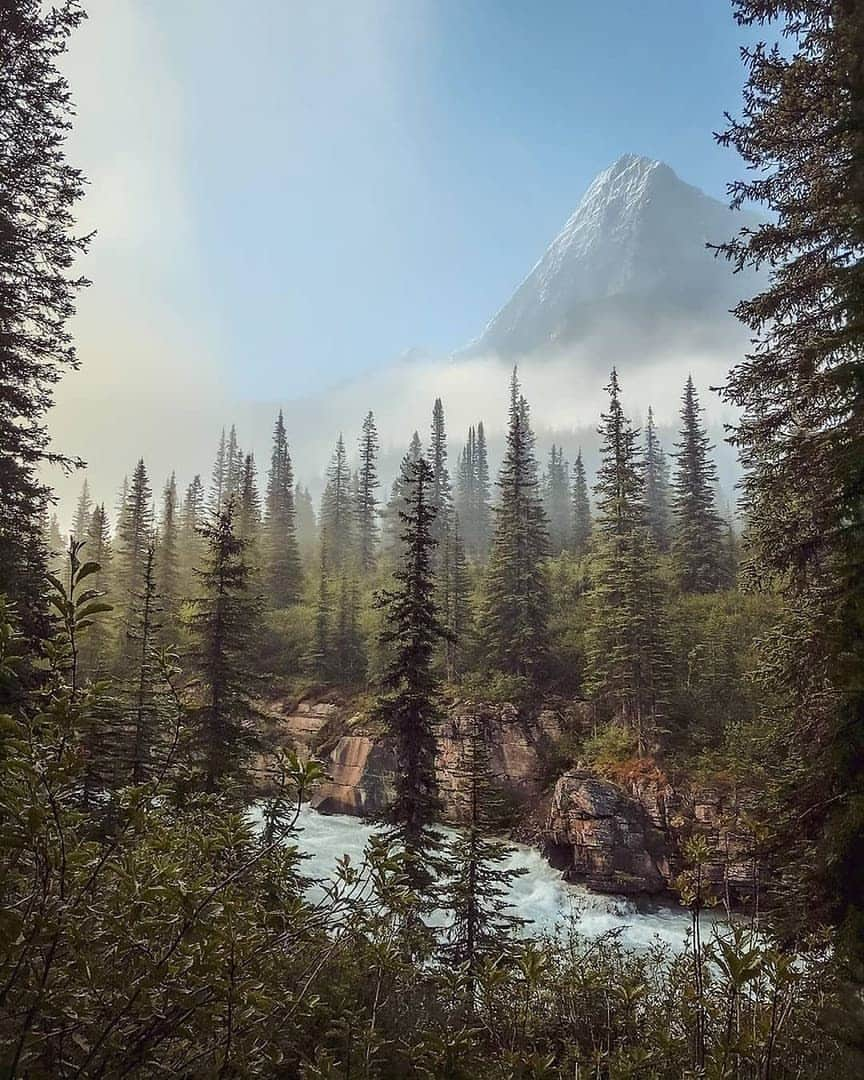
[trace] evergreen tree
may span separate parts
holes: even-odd
[[[432,828],[441,810],[435,773],[436,728],[439,718],[434,658],[438,643],[445,634],[435,607],[435,582],[432,569],[434,510],[429,502],[434,472],[423,456],[414,459],[407,457],[401,477],[406,509],[401,511],[403,554],[395,574],[395,590],[382,594],[380,601],[387,614],[381,644],[390,652],[375,715],[385,723],[395,743],[397,761],[396,794],[388,815],[393,834],[403,853],[409,885],[417,894],[427,894],[434,879],[440,837]]]
[[[483,422],[477,424],[476,435],[475,462],[476,504],[476,547],[478,560],[483,561],[487,558],[491,542],[492,526],[491,491],[487,444]]]
[[[318,530],[313,501],[308,487],[303,487],[298,483],[295,489],[296,531],[298,546],[303,559],[309,559],[316,549],[318,542]]]
[[[225,430],[223,426],[221,433],[216,456],[211,476],[211,488],[209,502],[210,513],[219,514],[225,500],[228,475],[228,454]]]
[[[550,553],[557,554],[568,547],[571,538],[572,520],[569,477],[569,466],[563,456],[563,450],[553,444],[550,453],[544,485],[543,496],[544,508],[548,524],[549,544]]]
[[[476,466],[476,432],[473,424],[469,428],[464,448],[460,452],[457,461],[456,481],[454,499],[454,506],[461,522],[466,549],[473,553],[475,549],[477,487]]]
[[[735,310],[755,341],[754,351],[732,370],[723,396],[741,413],[732,437],[745,465],[743,488],[749,552],[754,574],[780,592],[786,613],[782,629],[763,643],[764,672],[783,722],[771,724],[764,765],[779,800],[763,809],[774,828],[776,896],[793,928],[831,923],[844,929],[840,943],[861,956],[864,928],[864,633],[864,451],[862,349],[864,335],[861,246],[864,197],[861,148],[864,143],[864,50],[860,4],[827,0],[735,0],[736,19],[746,27],[776,22],[787,43],[782,50],[756,45],[743,52],[749,71],[742,114],[719,139],[742,155],[750,176],[730,186],[734,207],[757,203],[765,209],[763,225],[742,231],[724,249],[737,269],[751,264],[768,268],[758,292]]]
[[[451,682],[458,682],[464,666],[464,657],[472,642],[472,613],[470,599],[471,586],[464,544],[461,537],[459,517],[454,510],[448,516],[444,545],[444,559],[440,570],[439,599],[442,623],[447,632],[444,642],[445,677]]]
[[[359,556],[361,569],[365,573],[371,572],[374,568],[379,535],[377,491],[379,487],[377,468],[379,444],[373,413],[370,411],[364,419],[359,448],[360,466],[356,508],[358,523]]]
[[[656,433],[652,407],[648,408],[644,461],[644,489],[646,513],[646,523],[655,546],[661,553],[669,550],[671,533],[670,518],[670,501],[671,495],[668,464]]]
[[[156,641],[161,628],[160,617],[162,609],[156,583],[156,546],[152,537],[145,552],[141,586],[128,631],[131,644],[130,653],[134,658],[135,672],[128,708],[128,761],[123,762],[133,784],[141,784],[152,776],[158,758],[160,738],[164,741],[164,733],[160,731],[160,678]]]
[[[244,457],[238,488],[237,534],[248,546],[252,558],[257,549],[261,527],[261,501],[258,489],[257,472],[254,455],[248,452]]]
[[[595,560],[592,573],[591,614],[587,630],[587,667],[586,690],[595,700],[608,707],[614,719],[623,721],[636,735],[640,754],[644,753],[661,728],[664,711],[668,664],[662,631],[663,605],[653,547],[645,522],[643,471],[637,444],[638,432],[633,429],[621,406],[617,372],[613,369],[609,386],[610,410],[601,416],[601,460],[595,491],[598,513],[595,528]]]
[[[223,504],[228,498],[236,497],[239,504],[241,480],[245,458],[238,442],[235,425],[232,424],[227,442],[225,446],[224,477]]]
[[[436,543],[436,554],[433,558],[441,557],[442,553],[441,549],[446,535],[447,518],[452,504],[451,486],[447,461],[448,454],[444,412],[441,399],[437,397],[434,403],[428,454],[432,475],[429,494],[430,504],[434,511],[433,538]]]
[[[682,426],[676,456],[673,503],[675,517],[672,553],[680,588],[685,592],[704,593],[715,591],[725,584],[721,521],[716,509],[715,490],[716,468],[710,455],[712,449],[700,418],[700,409],[692,377],[688,377],[683,396],[681,415]]]
[[[245,560],[246,543],[235,534],[235,500],[229,499],[223,511],[200,528],[207,546],[203,567],[195,571],[200,586],[190,623],[193,645],[192,657],[201,701],[194,713],[197,722],[196,747],[201,766],[205,791],[213,792],[225,779],[246,779],[248,757],[257,741],[254,726],[255,712],[250,702],[255,677],[250,674],[250,658],[259,631],[261,602],[249,592],[250,570]]]
[[[187,599],[194,591],[194,568],[200,565],[204,555],[204,542],[199,529],[204,521],[204,488],[200,477],[197,473],[185,491],[180,517],[179,538],[179,553],[180,595]]]
[[[163,490],[155,574],[156,585],[167,620],[166,628],[169,632],[173,631],[172,623],[176,616],[181,593],[180,568],[180,529],[177,487],[175,474],[172,472]]]
[[[356,579],[343,572],[337,603],[335,623],[333,628],[330,673],[332,678],[341,685],[356,685],[364,679],[366,670],[366,656],[365,643],[359,627],[359,593]]]
[[[504,671],[523,676],[537,677],[545,661],[547,650],[547,628],[550,600],[545,564],[548,547],[546,520],[539,489],[538,470],[526,402],[520,391],[515,368],[511,383],[510,413],[505,455],[498,481],[500,500],[495,509],[495,528],[487,571],[482,629],[490,661]]]
[[[88,585],[102,595],[106,595],[110,601],[112,590],[112,571],[113,553],[110,526],[105,508],[104,502],[93,509],[87,534],[86,549],[87,560],[98,564],[100,569],[91,576]],[[92,676],[105,665],[109,627],[105,620],[97,619],[90,628],[81,648],[81,668],[84,673]]]
[[[422,445],[417,431],[413,435],[407,451],[402,460],[399,473],[392,486],[390,498],[384,512],[384,534],[387,550],[397,562],[403,552],[401,539],[403,528],[402,514],[407,510],[407,491],[405,477],[410,475],[410,463],[420,459],[423,454]]]
[[[491,750],[489,728],[483,717],[473,713],[462,723],[459,766],[457,770],[460,829],[448,847],[448,882],[444,906],[454,914],[444,945],[444,957],[449,965],[464,968],[467,977],[466,994],[469,1016],[474,1010],[479,972],[484,964],[499,960],[513,950],[514,931],[524,922],[513,914],[506,897],[512,882],[528,871],[522,868],[508,869],[503,864],[514,850],[495,837],[501,831],[504,814],[500,795],[495,785],[490,762]]]
[[[151,489],[144,461],[140,459],[136,467],[131,482],[128,487],[124,504],[118,524],[116,559],[116,572],[118,611],[121,623],[121,634],[127,635],[133,619],[136,599],[142,592],[148,549],[152,539],[154,521]],[[126,645],[121,645],[121,651],[126,652]]]
[[[74,1],[47,6],[33,0],[9,0],[0,7],[0,247],[0,573],[0,593],[15,604],[17,621],[25,636],[42,636],[48,632],[43,578],[46,562],[42,525],[50,493],[37,474],[42,463],[80,464],[51,451],[44,417],[52,402],[52,390],[66,369],[77,367],[76,351],[67,323],[74,312],[76,291],[87,282],[70,274],[76,260],[86,249],[89,237],[75,236],[73,208],[83,192],[84,178],[65,161],[64,145],[74,111],[68,85],[58,66],[69,37],[84,17],[83,9]]]
[[[327,563],[327,547],[322,543],[319,552],[319,582],[315,613],[314,636],[315,650],[313,656],[313,667],[320,678],[329,679],[332,670],[331,649],[331,634],[332,604],[329,569]]]
[[[77,540],[87,542],[93,509],[88,482],[85,477],[76,507],[72,529],[72,535]]]
[[[334,571],[338,571],[351,562],[354,550],[354,514],[352,494],[352,482],[343,438],[340,433],[327,473],[327,482],[322,500],[320,519],[321,543],[326,547],[328,566]]]
[[[591,540],[592,530],[592,517],[587,483],[581,449],[579,449],[573,471],[572,497],[573,513],[572,548],[575,554],[581,557],[586,554]]]
[[[48,568],[55,576],[61,576],[66,563],[64,552],[65,545],[60,531],[59,522],[56,512],[52,512],[49,519],[46,514],[44,532],[43,549],[46,553]]]
[[[302,570],[296,532],[293,468],[289,452],[283,416],[280,409],[274,428],[273,447],[267,486],[263,532],[265,579],[270,603],[277,608],[288,606],[299,599],[302,586]]]

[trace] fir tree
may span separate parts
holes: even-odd
[[[265,579],[270,603],[277,608],[288,606],[299,599],[302,586],[302,570],[296,532],[293,468],[289,452],[283,416],[280,409],[274,428],[273,445],[267,486],[263,532]]]
[[[610,410],[601,416],[601,460],[595,491],[598,513],[595,528],[595,559],[592,572],[591,615],[588,625],[586,690],[596,701],[608,707],[613,718],[624,722],[636,736],[639,752],[643,754],[660,730],[665,706],[667,657],[662,633],[663,605],[653,548],[645,522],[643,470],[637,447],[638,432],[633,429],[621,406],[617,372],[613,369],[609,386]]]
[[[356,503],[359,555],[360,565],[363,572],[368,573],[374,569],[379,535],[377,491],[379,487],[377,468],[379,444],[373,413],[370,411],[364,419],[359,448],[360,464],[359,479]]]
[[[245,560],[246,543],[235,534],[235,502],[230,498],[223,511],[200,528],[207,547],[203,567],[195,571],[199,584],[199,594],[195,599],[190,625],[193,642],[192,654],[201,702],[194,713],[197,723],[196,746],[202,770],[204,789],[212,792],[227,778],[244,779],[249,755],[256,743],[251,695],[254,684],[249,661],[259,630],[261,606],[258,598],[249,594],[250,570]]]
[[[765,223],[742,232],[724,248],[736,268],[752,265],[768,267],[758,293],[735,310],[754,340],[754,351],[732,370],[723,396],[741,415],[732,435],[743,459],[747,541],[754,574],[778,590],[786,612],[782,629],[763,643],[763,669],[783,723],[770,723],[765,766],[779,800],[762,810],[774,826],[776,897],[795,929],[829,923],[843,927],[841,944],[856,952],[860,966],[864,927],[864,627],[864,451],[862,349],[864,334],[861,248],[864,195],[861,148],[864,143],[864,44],[859,3],[735,0],[736,19],[746,27],[776,22],[787,41],[782,50],[756,45],[743,52],[748,74],[742,113],[719,139],[742,155],[750,176],[730,186],[733,205],[762,204]]]
[[[159,730],[160,709],[158,687],[160,681],[156,642],[161,626],[159,619],[162,609],[156,583],[155,543],[152,538],[146,550],[140,590],[128,632],[132,647],[129,652],[134,658],[136,672],[132,688],[128,719],[130,730],[128,767],[132,784],[139,784],[151,777],[158,751],[158,743],[162,734]]]
[[[329,569],[327,563],[327,549],[322,542],[319,552],[319,573],[318,592],[315,611],[313,667],[320,678],[329,679],[332,670],[331,649],[331,634],[332,604]]]
[[[359,594],[356,580],[344,572],[341,579],[332,636],[330,676],[341,685],[355,685],[361,682],[365,676],[366,668],[366,655],[365,644],[359,625]]]
[[[683,396],[681,415],[682,426],[677,450],[673,491],[674,525],[672,552],[680,589],[685,592],[704,593],[715,591],[725,584],[722,545],[722,529],[715,498],[716,468],[710,456],[711,447],[700,418],[700,409],[692,377],[688,377]]]
[[[473,554],[476,547],[475,537],[476,525],[477,478],[476,473],[476,432],[473,425],[469,427],[465,445],[460,452],[457,462],[456,481],[454,499],[454,506],[461,522],[466,549]]]
[[[388,814],[393,833],[403,852],[410,888],[420,894],[427,894],[433,881],[440,838],[432,828],[441,810],[435,773],[436,729],[439,717],[434,661],[437,645],[445,634],[435,607],[435,583],[432,566],[435,543],[432,535],[435,513],[429,502],[434,473],[424,457],[407,458],[401,477],[406,509],[401,511],[403,554],[395,574],[395,590],[381,594],[380,603],[387,613],[381,644],[390,652],[375,715],[385,723],[395,745],[397,762],[396,795]]]
[[[181,587],[181,595],[188,598],[194,592],[194,568],[200,565],[204,555],[204,542],[199,529],[204,522],[204,489],[200,476],[196,475],[185,491],[180,517],[179,536],[179,568]]]
[[[576,555],[582,557],[587,553],[592,533],[592,517],[587,483],[582,454],[580,448],[574,465],[572,491],[573,520],[572,539],[572,549]]]
[[[258,489],[257,472],[254,455],[248,452],[244,459],[238,487],[237,535],[248,545],[250,553],[253,557],[257,549],[261,526],[261,501]]]
[[[538,677],[547,654],[547,626],[550,598],[544,563],[548,548],[546,521],[539,489],[538,471],[526,400],[521,394],[515,368],[511,383],[510,413],[505,455],[498,481],[500,498],[495,510],[495,528],[486,579],[482,630],[490,661],[504,671],[523,676]]]
[[[219,514],[225,499],[227,483],[228,464],[226,434],[223,426],[221,433],[216,456],[211,475],[211,488],[209,502],[210,513]]]
[[[117,596],[122,635],[127,635],[133,619],[134,605],[142,590],[148,550],[153,534],[153,517],[152,494],[146,469],[143,459],[138,462],[129,485],[118,525],[116,559]],[[126,652],[126,645],[121,645],[121,651]]]
[[[436,543],[436,552],[439,557],[446,533],[447,517],[451,507],[452,492],[447,461],[448,454],[444,412],[441,399],[437,397],[434,403],[428,454],[432,477],[429,493],[429,502],[434,511],[433,538]]]
[[[472,643],[472,613],[470,599],[471,586],[464,544],[462,539],[458,514],[451,510],[448,516],[445,544],[445,556],[440,571],[440,582],[439,586],[441,618],[447,633],[444,643],[445,674],[449,682],[458,682],[463,671],[465,655]]]
[[[669,550],[671,533],[670,518],[670,501],[671,495],[668,464],[656,433],[652,407],[648,408],[645,442],[644,467],[644,492],[646,512],[646,523],[655,546],[661,553]]]
[[[548,526],[550,554],[558,554],[570,545],[572,522],[569,476],[569,466],[563,456],[563,450],[553,445],[551,449],[544,483],[543,500]]]
[[[74,312],[76,291],[88,282],[70,272],[90,239],[75,234],[73,208],[85,189],[82,174],[66,162],[64,146],[74,112],[69,89],[59,65],[69,37],[84,17],[83,7],[73,1],[47,6],[33,0],[11,0],[0,6],[0,147],[0,379],[0,593],[15,604],[18,624],[26,636],[42,636],[48,633],[43,577],[47,558],[43,541],[43,521],[50,493],[37,474],[43,463],[79,464],[51,450],[45,420],[54,387],[65,370],[75,368],[78,362],[68,322]]]
[[[156,568],[156,584],[167,619],[166,629],[173,630],[171,624],[176,617],[181,593],[180,570],[180,529],[177,484],[173,471],[163,490],[161,512],[159,526]]]
[[[225,446],[223,504],[228,498],[237,497],[238,504],[244,460],[244,455],[239,445],[235,425],[232,424],[227,442]]]
[[[490,474],[488,460],[488,452],[484,426],[482,421],[477,424],[476,435],[475,462],[476,504],[476,517],[475,532],[476,558],[484,562],[488,555],[492,536],[492,519]]]
[[[444,905],[453,915],[443,949],[446,963],[466,971],[466,997],[469,1015],[474,1011],[478,977],[483,965],[500,959],[512,950],[514,931],[524,922],[514,915],[506,897],[512,882],[527,871],[521,868],[509,869],[503,865],[513,851],[495,836],[502,829],[503,813],[502,801],[495,785],[490,761],[491,747],[488,723],[474,712],[462,722],[460,733],[460,759],[457,771],[460,829],[448,846],[448,880]]]
[[[313,501],[308,487],[303,487],[298,483],[295,489],[296,531],[298,547],[303,558],[308,559],[313,555],[318,543],[318,530]]]
[[[77,540],[87,542],[93,509],[88,482],[85,476],[76,506],[72,529],[72,535]]]
[[[353,556],[355,535],[351,475],[347,462],[347,457],[343,438],[340,433],[327,473],[327,482],[322,500],[320,519],[321,543],[326,547],[328,566],[335,571],[339,571],[350,562]]]
[[[399,473],[392,485],[390,498],[384,512],[384,533],[387,550],[397,562],[402,553],[402,544],[401,537],[403,529],[402,515],[407,509],[407,491],[405,477],[410,475],[410,463],[419,460],[423,453],[421,441],[416,430],[413,435],[407,451],[402,460]]]
[[[87,559],[98,564],[99,568],[88,583],[94,589],[111,600],[113,551],[110,526],[105,508],[104,502],[93,509],[87,534],[86,549]],[[109,627],[105,620],[97,619],[90,628],[81,649],[81,668],[84,673],[91,676],[105,666],[105,657],[109,631]]]

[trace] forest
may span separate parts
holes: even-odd
[[[598,467],[589,469],[577,444],[538,452],[525,371],[512,368],[507,417],[479,416],[467,431],[448,431],[445,400],[429,401],[429,430],[406,433],[398,475],[384,475],[374,401],[360,403],[354,432],[336,432],[320,500],[295,470],[285,415],[275,415],[269,459],[256,462],[234,424],[215,432],[212,475],[152,477],[144,459],[118,465],[116,504],[94,499],[83,463],[50,443],[51,392],[79,366],[73,333],[79,259],[91,241],[75,224],[87,181],[65,156],[75,108],[59,61],[86,14],[79,0],[0,2],[0,1074],[5,1077],[588,1078],[851,1078],[864,1073],[864,261],[864,6],[852,0],[734,0],[736,20],[781,34],[784,47],[747,49],[743,113],[715,137],[729,152],[733,204],[762,206],[766,223],[733,236],[715,252],[733,270],[766,266],[765,288],[735,309],[753,339],[719,393],[738,418],[727,433],[743,468],[735,513],[723,508],[704,404],[711,391],[681,371],[677,437],[662,441],[653,414],[670,401],[641,401],[642,427],[628,417],[618,370],[607,374]],[[541,933],[510,902],[516,842],[538,845],[575,881],[673,906],[690,920],[682,946],[633,947],[617,930],[589,936],[576,915]],[[383,797],[361,776],[350,791],[377,825],[360,860],[342,857],[330,879],[312,881],[301,815],[333,793],[340,748],[363,739],[386,763]],[[636,817],[603,842],[619,804],[634,812],[654,860],[647,869],[627,847]],[[513,794],[509,749],[536,749],[535,791]],[[77,505],[60,506],[43,471],[48,465],[81,475]],[[615,797],[616,811],[565,810],[568,794]],[[300,739],[289,720],[324,708],[327,721]],[[578,854],[587,821],[601,838],[600,855]],[[502,454],[489,453],[490,425],[507,432]]]

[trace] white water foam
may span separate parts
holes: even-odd
[[[677,951],[683,948],[690,923],[689,915],[685,911],[671,907],[660,907],[650,911],[641,910],[630,899],[593,894],[583,887],[566,883],[536,849],[523,845],[513,845],[515,850],[507,862],[510,867],[526,869],[526,873],[514,880],[510,890],[513,913],[528,922],[524,932],[534,935],[553,933],[572,917],[579,933],[592,938],[617,930],[626,946],[645,948],[660,942]],[[298,836],[291,841],[308,856],[303,865],[304,875],[321,880],[332,878],[337,860],[347,854],[355,866],[362,864],[365,846],[376,828],[367,821],[349,816],[319,814],[306,805],[302,808],[298,821]]]

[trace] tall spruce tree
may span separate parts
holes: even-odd
[[[505,454],[498,481],[499,503],[494,509],[495,527],[486,576],[482,631],[490,662],[504,671],[522,676],[538,677],[545,662],[548,646],[547,625],[550,607],[550,596],[545,564],[548,547],[547,523],[542,503],[533,435],[530,428],[527,403],[521,393],[515,368],[511,382],[510,412]]]
[[[474,544],[474,533],[476,525],[476,432],[473,424],[468,430],[465,445],[459,454],[457,461],[456,480],[454,496],[454,506],[461,522],[466,549],[473,552]]]
[[[76,291],[87,281],[70,273],[76,258],[86,250],[88,238],[76,235],[73,210],[85,187],[81,173],[66,162],[64,146],[73,113],[69,87],[58,65],[70,35],[85,17],[82,5],[71,0],[48,7],[37,0],[8,0],[0,6],[0,296],[0,584],[0,592],[16,604],[16,621],[26,636],[40,636],[48,632],[43,579],[46,562],[42,523],[50,494],[37,472],[44,462],[75,464],[51,450],[44,418],[52,402],[52,390],[64,372],[78,364],[68,322],[74,312]]]
[[[194,742],[205,791],[213,792],[226,780],[247,780],[249,754],[258,742],[255,726],[256,713],[251,703],[255,677],[250,673],[250,660],[258,635],[261,611],[260,599],[250,593],[250,569],[245,560],[246,543],[235,534],[235,503],[232,497],[220,513],[200,528],[206,544],[204,564],[195,571],[199,585],[190,622],[192,657],[200,701],[194,712],[196,727]]]
[[[552,444],[543,487],[543,502],[548,524],[549,544],[550,553],[558,554],[571,544],[572,514],[569,477],[569,466],[563,455],[563,449]]]
[[[486,561],[491,543],[492,527],[491,491],[487,444],[484,425],[481,420],[477,425],[476,434],[475,461],[476,493],[476,540],[477,558],[481,561]]]
[[[587,658],[586,689],[591,697],[608,711],[610,718],[624,723],[635,734],[640,754],[650,747],[663,726],[668,680],[668,659],[663,633],[664,606],[661,586],[656,571],[654,549],[645,522],[643,469],[638,450],[638,435],[622,410],[617,372],[613,369],[607,391],[610,397],[609,411],[601,416],[601,461],[595,488],[598,515],[595,523],[594,562],[592,571],[591,606],[586,645]]]
[[[128,632],[130,640],[130,658],[134,659],[134,673],[128,693],[128,760],[122,763],[133,784],[139,784],[150,778],[159,759],[160,739],[164,747],[165,733],[160,730],[160,676],[156,643],[161,627],[160,619],[162,608],[156,580],[156,540],[151,536],[145,555],[140,591],[136,597]]]
[[[377,466],[379,446],[378,436],[373,414],[371,410],[364,419],[359,445],[360,468],[356,504],[359,560],[362,571],[367,574],[374,569],[380,530],[378,520],[378,498],[377,493],[379,486]]]
[[[217,452],[211,475],[211,487],[209,501],[209,509],[212,514],[219,514],[225,499],[227,483],[228,462],[226,434],[223,426],[221,432]]]
[[[237,502],[238,506],[237,517],[237,535],[247,544],[251,558],[255,559],[258,553],[261,525],[261,501],[258,487],[257,472],[254,455],[248,452],[244,458],[238,486]]]
[[[180,595],[184,598],[190,598],[194,592],[195,577],[193,572],[195,567],[201,565],[204,551],[204,542],[200,532],[200,526],[204,523],[205,499],[204,489],[200,476],[196,474],[185,491],[180,516],[178,543],[179,553]]]
[[[442,623],[448,633],[443,643],[445,674],[450,682],[458,683],[463,672],[465,656],[473,643],[473,627],[470,597],[471,585],[465,549],[461,534],[459,516],[452,509],[448,515],[444,545],[444,555],[439,572],[438,597]]]
[[[172,637],[181,595],[180,560],[180,525],[176,475],[172,472],[163,489],[156,558],[156,568],[155,572],[156,584],[163,612],[163,626]]]
[[[143,459],[139,459],[128,487],[118,523],[116,543],[116,596],[121,635],[120,652],[125,655],[128,651],[129,644],[127,638],[134,619],[135,607],[142,590],[147,560],[147,552],[152,539],[154,524],[152,494],[148,475]]]
[[[327,481],[322,500],[320,518],[321,543],[326,546],[328,567],[333,571],[339,572],[352,561],[355,548],[355,517],[352,479],[343,438],[340,433],[327,472]]]
[[[239,445],[235,425],[232,423],[225,448],[223,503],[231,497],[236,497],[239,504],[240,485],[244,460],[244,454]]]
[[[72,528],[72,535],[77,540],[87,542],[93,509],[88,482],[85,476],[77,503]]]
[[[318,543],[318,527],[312,498],[308,488],[298,483],[295,489],[296,529],[298,546],[302,559],[307,560],[313,555]]]
[[[410,462],[419,460],[423,456],[422,444],[417,431],[414,431],[408,449],[402,460],[399,473],[392,485],[390,498],[384,511],[384,531],[385,545],[390,556],[398,561],[402,553],[402,541],[403,523],[401,515],[407,509],[407,492],[405,478],[409,473]]]
[[[280,409],[274,428],[272,453],[267,485],[263,531],[264,578],[269,602],[276,608],[286,607],[299,599],[302,587],[302,568],[297,540],[293,468],[289,451],[283,415]]]
[[[578,556],[582,557],[587,553],[592,533],[592,516],[588,488],[582,455],[580,447],[574,464],[572,488],[573,524],[571,536],[572,540],[572,550]]]
[[[110,525],[103,502],[93,509],[87,535],[85,552],[87,561],[98,563],[100,569],[89,577],[88,586],[111,600],[113,587],[112,565],[113,561],[113,549]],[[108,622],[103,619],[95,619],[82,645],[80,660],[82,673],[91,677],[105,667],[107,647],[110,632]]]
[[[735,311],[755,339],[754,351],[732,370],[723,396],[741,412],[732,437],[743,459],[747,540],[754,573],[780,591],[786,612],[782,629],[763,644],[764,671],[783,723],[770,723],[765,763],[771,789],[781,797],[763,811],[773,826],[775,894],[792,928],[830,922],[842,928],[839,944],[861,956],[864,933],[864,651],[864,427],[862,240],[864,236],[864,66],[864,23],[860,4],[847,0],[735,0],[735,18],[746,27],[774,23],[787,39],[782,50],[756,44],[743,53],[749,71],[742,113],[719,138],[742,155],[750,177],[731,186],[733,206],[758,203],[767,211],[762,226],[742,232],[724,248],[735,266],[767,266],[761,290]]]
[[[445,960],[451,965],[463,968],[466,974],[466,1002],[469,1015],[474,1013],[480,972],[484,964],[496,961],[511,952],[514,946],[514,931],[524,922],[514,914],[506,897],[514,880],[528,871],[523,868],[508,868],[504,864],[514,850],[499,839],[504,817],[503,801],[494,779],[491,764],[491,738],[487,719],[474,712],[461,722],[459,762],[456,769],[459,828],[448,847],[448,878],[444,906],[452,912],[452,921],[447,930],[443,950]]]
[[[442,549],[446,536],[448,515],[452,505],[452,495],[449,471],[447,463],[448,453],[444,411],[441,399],[436,397],[433,408],[428,454],[432,477],[429,493],[429,500],[434,512],[433,535],[436,545],[434,558],[441,558],[443,554]]]
[[[657,435],[652,408],[648,408],[645,440],[644,467],[644,488],[647,526],[658,551],[665,552],[669,550],[671,534],[671,524],[670,520],[671,498],[668,463]]]
[[[387,816],[404,858],[408,882],[416,894],[428,896],[435,877],[441,838],[433,828],[441,809],[435,772],[436,728],[439,719],[438,688],[433,664],[438,645],[446,633],[436,611],[433,567],[435,511],[429,502],[434,473],[425,458],[407,456],[401,476],[405,509],[401,511],[403,554],[395,574],[395,589],[382,594],[379,602],[387,614],[381,640],[389,655],[375,714],[385,724],[395,744],[397,762],[396,795]]]
[[[676,445],[676,464],[673,488],[674,525],[672,553],[679,585],[682,591],[693,593],[709,593],[721,588],[726,582],[722,537],[722,524],[716,508],[715,486],[717,477],[715,465],[711,457],[711,446],[701,419],[699,403],[692,377],[688,377],[682,399],[680,440]]]

